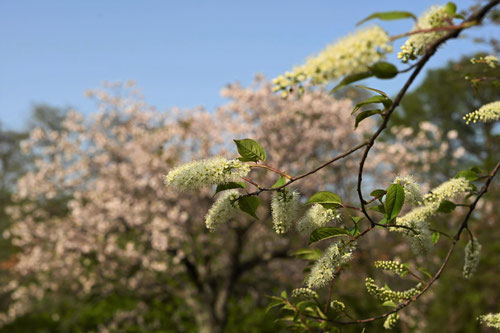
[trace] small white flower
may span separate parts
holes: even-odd
[[[237,160],[229,160],[219,157],[212,158],[188,163],[175,168],[169,172],[165,178],[165,184],[176,188],[180,190],[194,190],[209,185],[220,184],[239,180],[239,178],[246,176],[250,170],[250,166]]]
[[[326,285],[334,278],[336,270],[342,265],[346,263],[352,259],[355,248],[355,244],[343,245],[338,243],[334,243],[326,250],[324,254],[314,265],[311,270],[311,272],[306,282],[307,288],[314,289],[320,288]]]
[[[425,53],[427,46],[448,33],[446,30],[437,31],[422,33],[417,33],[410,36],[403,46],[401,46],[401,52],[398,53],[398,58],[405,62],[409,60],[413,60]],[[412,31],[430,29],[449,25],[449,20],[452,19],[445,6],[432,6],[430,9],[420,16]]]
[[[483,105],[480,109],[470,113],[463,117],[464,120],[466,120],[466,124],[469,124],[471,122],[476,123],[477,121],[486,122],[490,122],[500,120],[500,101],[493,102]]]
[[[486,326],[490,327],[495,328],[498,330],[500,330],[500,313],[492,314],[494,313],[490,313],[488,314],[479,316],[478,319],[479,319],[481,323],[486,324]]]
[[[336,209],[330,208],[325,208],[319,204],[314,204],[311,208],[307,210],[305,214],[297,223],[296,228],[299,233],[306,235],[317,229],[325,226],[331,221],[337,222],[341,220],[341,216]]]
[[[217,200],[210,209],[206,215],[205,223],[207,228],[213,230],[220,225],[225,223],[235,215],[238,209],[238,204],[237,200],[240,195],[237,190],[229,190],[222,193]]]
[[[271,207],[273,226],[274,230],[279,234],[282,234],[287,232],[297,217],[300,206],[299,200],[300,196],[298,192],[294,191],[290,192],[288,189],[284,189],[273,194],[271,202]]]
[[[477,240],[473,239],[473,240],[469,241],[465,248],[465,261],[463,270],[463,274],[465,278],[470,278],[475,272],[480,259],[480,255],[481,247]]]

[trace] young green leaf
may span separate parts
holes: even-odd
[[[459,172],[458,173],[455,178],[459,178],[461,177],[466,179],[470,181],[475,181],[479,179],[478,174],[475,172],[471,170],[463,170]]]
[[[286,180],[284,176],[280,175],[280,178],[276,181],[274,185],[272,185],[272,188],[275,188],[280,187],[286,184]]]
[[[370,194],[370,196],[377,198],[381,198],[382,197],[386,194],[386,190],[382,189],[377,189],[373,191]]]
[[[401,210],[404,203],[405,198],[404,193],[404,189],[401,185],[397,184],[391,184],[387,190],[385,202],[385,212],[387,220],[390,221],[396,217],[397,217]]]
[[[386,301],[381,305],[383,306],[395,308],[397,307],[397,303],[396,305],[393,301],[388,300],[390,301]]]
[[[355,129],[357,128],[360,122],[369,117],[373,115],[378,114],[380,115],[383,112],[379,109],[374,109],[370,110],[367,110],[360,113],[356,116],[355,121]]]
[[[371,97],[366,100],[361,102],[356,105],[351,114],[353,114],[357,112],[360,108],[366,105],[372,104],[381,103],[386,107],[390,106],[392,103],[392,101],[386,97],[381,95],[377,95]]]
[[[440,237],[440,236],[439,232],[433,232],[432,235],[432,240],[433,244],[436,244],[438,241]]]
[[[266,152],[260,144],[253,140],[246,138],[248,139],[237,140],[233,140],[237,147],[238,151],[242,158],[239,159],[242,161],[255,161],[253,162],[262,161],[266,161]]]
[[[239,199],[238,200],[239,209],[257,219],[256,211],[260,203],[258,198],[254,196],[246,196],[248,197],[243,197]]]
[[[344,236],[346,235],[350,235],[349,231],[341,228],[335,227],[325,227],[314,230],[311,234],[309,240],[309,245],[316,242],[334,237]]]
[[[356,87],[369,90],[376,92],[381,95],[387,98],[388,99],[390,99],[388,95],[384,92],[378,89],[373,88],[361,85],[354,85],[354,87]]]
[[[410,12],[402,11],[389,11],[387,12],[378,12],[374,13],[362,20],[357,23],[356,25],[360,25],[365,22],[377,18],[383,20],[396,20],[400,19],[411,18],[416,21],[416,16]]]
[[[452,2],[448,2],[445,7],[446,11],[450,16],[454,16],[456,13],[457,8],[456,4]]]
[[[314,248],[315,249],[303,248],[305,249],[300,249],[292,253],[292,255],[299,257],[301,259],[307,260],[311,260],[313,261],[318,259],[322,256],[322,252],[320,249]]]
[[[243,182],[227,182],[229,183],[225,183],[217,185],[215,193],[217,193],[226,190],[240,188],[246,188],[246,184]]]
[[[342,79],[329,93],[332,94],[348,84],[368,78],[373,76],[374,75],[372,72],[368,71],[368,72],[357,73],[355,74],[349,75]]]
[[[306,203],[307,204],[312,204],[316,203],[321,204],[330,204],[338,206],[341,202],[341,199],[337,194],[326,191],[320,191],[313,195]]]
[[[370,69],[374,75],[378,78],[383,79],[389,79],[394,77],[398,74],[398,70],[396,66],[388,62],[380,61],[370,66]]]
[[[443,213],[449,213],[453,212],[457,205],[452,202],[447,200],[443,200],[439,206],[437,211]]]

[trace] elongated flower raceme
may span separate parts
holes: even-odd
[[[313,290],[308,288],[297,288],[292,291],[292,296],[293,298],[302,299],[309,299],[318,298],[318,294]]]
[[[429,32],[412,34],[405,43],[405,44],[401,46],[401,52],[398,53],[398,58],[405,62],[409,60],[413,60],[425,53],[427,46],[448,33],[446,30],[438,30]],[[424,30],[428,29],[437,28],[449,25],[454,16],[448,13],[445,6],[432,6],[430,9],[420,16],[412,31]]]
[[[348,245],[343,245],[339,243],[334,243],[326,250],[324,254],[314,265],[311,270],[311,272],[306,282],[307,287],[311,289],[317,289],[326,286],[335,276],[336,270],[342,265],[348,262],[352,259],[355,248],[355,242]]]
[[[293,222],[296,220],[300,206],[299,200],[300,196],[297,191],[289,191],[288,189],[284,189],[284,190],[277,192],[272,196],[271,207],[273,226],[274,230],[279,234],[286,233],[290,228]]]
[[[489,327],[495,328],[498,330],[500,330],[500,313],[492,314],[494,313],[490,313],[488,314],[479,316],[478,318],[481,323],[484,324]]]
[[[416,182],[412,176],[397,176],[394,181],[394,183],[398,183],[403,186],[404,190],[405,197],[405,201],[413,206],[418,206],[422,204],[424,200],[422,192],[420,185]]]
[[[470,122],[476,123],[477,121],[484,122],[491,122],[500,120],[500,100],[495,102],[489,103],[484,105],[479,109],[466,115],[462,118],[466,121],[466,124],[470,124]]]
[[[428,219],[436,214],[441,203],[445,200],[451,200],[466,192],[470,189],[470,182],[462,177],[448,180],[432,190],[431,193],[424,196],[424,205],[415,208],[403,216],[396,219],[396,224],[402,226],[409,228],[392,228],[389,230],[403,233],[408,239],[413,250],[417,254],[426,254],[433,247],[432,238],[432,234],[429,229]]]
[[[336,209],[332,208],[325,208],[319,204],[315,204],[307,210],[305,214],[297,223],[296,227],[297,231],[303,235],[306,235],[319,228],[326,226],[331,220],[336,222],[341,220],[341,216]]]
[[[236,181],[248,174],[250,170],[250,166],[237,160],[228,160],[222,157],[215,157],[213,158],[191,162],[175,168],[169,172],[165,178],[165,184],[181,190],[194,190],[206,186]]]
[[[237,200],[240,195],[237,190],[229,190],[223,192],[216,201],[210,209],[206,215],[205,219],[206,227],[211,230],[213,230],[220,225],[225,223],[235,215],[238,209],[238,204]]]
[[[389,315],[386,319],[383,325],[384,328],[389,330],[394,328],[396,326],[397,322],[399,319],[399,313],[396,312]]]
[[[294,68],[292,72],[288,72],[274,79],[275,90],[284,90],[288,87],[304,81],[309,80],[314,84],[323,84],[350,74],[359,73],[367,71],[369,66],[380,60],[384,59],[386,54],[392,51],[389,37],[385,31],[378,26],[373,26],[368,28],[359,30],[352,34],[347,36],[328,46],[316,56],[308,59],[305,64]]]
[[[472,239],[474,240],[469,241],[465,248],[465,261],[463,269],[463,274],[465,278],[470,278],[474,273],[479,263],[480,257],[481,246],[476,239]]]

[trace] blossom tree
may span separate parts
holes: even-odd
[[[1,317],[4,326],[27,313],[37,312],[45,299],[67,301],[67,295],[81,302],[97,302],[115,294],[124,299],[131,296],[133,301],[99,326],[100,331],[116,330],[135,324],[145,330],[159,328],[163,324],[147,320],[147,311],[156,304],[175,296],[181,298],[202,332],[219,332],[227,321],[229,300],[242,290],[261,295],[278,281],[299,283],[301,267],[277,260],[287,258],[293,249],[289,239],[277,236],[271,229],[288,228],[289,221],[260,223],[253,217],[236,214],[227,203],[242,184],[234,183],[226,187],[216,187],[217,192],[228,189],[219,200],[224,203],[209,210],[215,188],[207,188],[195,193],[185,191],[204,183],[226,183],[246,175],[252,166],[247,163],[222,157],[235,152],[224,141],[230,136],[244,137],[251,136],[266,143],[272,156],[269,161],[284,167],[290,172],[297,173],[319,161],[324,154],[334,154],[361,140],[374,123],[367,121],[354,131],[354,120],[349,117],[352,104],[348,99],[336,100],[323,91],[312,91],[299,99],[284,99],[272,93],[272,86],[259,76],[253,87],[245,88],[237,84],[230,85],[221,93],[231,100],[214,114],[199,109],[162,113],[147,105],[133,84],[107,84],[105,88],[87,93],[97,100],[99,111],[90,121],[75,111],[69,113],[58,130],[35,128],[23,145],[24,151],[34,156],[35,166],[18,181],[15,197],[18,204],[9,209],[14,222],[12,228],[3,233],[19,249],[10,279],[3,282],[2,292],[12,300]],[[319,183],[325,183],[328,178],[343,180],[330,185],[337,190],[354,186],[355,178],[349,170],[355,165],[345,164],[313,178]],[[278,181],[279,177],[256,170],[251,172],[256,181]],[[183,190],[181,194],[163,185],[163,175],[168,172],[167,182]],[[219,227],[222,218],[233,217],[230,228]],[[312,183],[301,191],[310,195],[319,188]],[[259,211],[260,216],[275,216],[279,209]],[[332,129],[326,119],[335,119],[339,127]],[[190,163],[176,169],[172,168],[192,159],[204,161]],[[56,322],[63,316],[55,307],[53,317]],[[171,325],[183,326],[171,313]],[[208,232],[203,222],[206,214],[208,229],[217,229],[217,233]],[[227,174],[226,169],[239,169],[237,173]],[[273,205],[280,207],[280,201],[273,197]],[[53,211],[54,203],[65,209]],[[305,138],[297,143],[293,135]],[[249,274],[258,282],[249,283]],[[267,170],[269,166],[259,165],[258,169]]]
[[[208,213],[206,223],[209,228],[220,227],[240,211],[255,217],[260,203],[258,197],[267,192],[272,192],[271,210],[275,230],[279,235],[289,231],[295,220],[298,231],[309,236],[309,247],[300,251],[303,258],[311,261],[310,269],[301,286],[293,290],[290,298],[286,291],[275,297],[268,307],[277,307],[284,313],[283,320],[299,331],[339,331],[343,326],[362,325],[384,319],[383,328],[390,329],[395,327],[402,311],[423,296],[435,283],[445,269],[462,235],[469,238],[465,250],[464,277],[469,278],[476,270],[481,249],[481,245],[469,226],[474,211],[491,184],[500,167],[500,160],[492,170],[484,171],[477,167],[461,171],[456,177],[445,181],[425,194],[413,177],[400,176],[388,181],[383,189],[373,189],[369,195],[363,189],[363,179],[371,157],[370,153],[384,130],[389,126],[391,117],[415,79],[441,45],[480,23],[500,1],[490,1],[471,13],[458,14],[456,5],[451,2],[444,6],[434,6],[418,18],[410,12],[381,12],[373,14],[359,23],[374,19],[390,20],[412,18],[417,22],[410,32],[390,37],[383,29],[377,26],[360,30],[330,46],[306,62],[274,80],[274,90],[284,98],[296,99],[295,92],[301,95],[306,84],[321,84],[338,81],[332,93],[354,82],[371,77],[389,79],[406,72],[411,74],[393,100],[381,90],[360,86],[377,94],[355,105],[352,114],[356,114],[355,126],[374,116],[380,116],[380,122],[368,139],[350,147],[331,158],[325,157],[323,161],[304,172],[293,173],[277,165],[268,166],[267,146],[255,137],[234,141],[240,155],[236,160],[200,161],[178,167],[166,176],[166,186],[179,189],[196,189],[215,184],[231,190],[220,195]],[[432,252],[440,234],[446,234],[450,239],[449,249],[434,274],[395,259],[375,261],[374,266],[404,278],[416,280],[411,287],[404,290],[394,290],[387,285],[381,286],[370,276],[365,278],[366,291],[388,309],[364,318],[354,318],[350,309],[340,300],[334,299],[336,278],[358,259],[365,240],[377,230],[399,234],[411,247],[416,257],[423,257]],[[304,203],[310,207],[300,218],[301,204],[299,189],[305,178],[314,183],[312,176],[359,151],[363,152],[358,160],[356,189],[358,204],[352,205],[328,188],[328,182],[322,184],[322,190],[314,194]],[[430,221],[440,213],[451,213],[458,206],[467,208],[452,236],[434,229]],[[500,120],[498,101],[493,101],[462,117],[466,123],[479,121],[492,122]],[[402,70],[385,60],[392,49],[392,40],[408,37],[397,56],[403,63],[416,62]],[[253,178],[249,173],[252,168],[262,168],[281,177],[273,186]],[[490,314],[479,317],[487,325],[499,328],[497,315]],[[237,188],[235,178],[254,186],[253,192],[241,193]],[[498,64],[498,57],[490,56],[475,61],[495,68]],[[350,217],[338,228],[341,212]],[[327,244],[324,251],[315,245],[320,242]],[[412,135],[411,129],[402,129],[403,134]],[[430,159],[440,156],[429,152]],[[186,181],[193,178],[197,181]]]

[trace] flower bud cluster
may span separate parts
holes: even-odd
[[[391,271],[399,275],[402,275],[403,273],[408,271],[408,270],[404,265],[397,261],[376,261],[374,264],[375,267],[380,269],[387,270]]]
[[[297,218],[300,206],[300,195],[298,191],[290,191],[286,188],[273,194],[271,202],[271,211],[272,215],[273,227],[277,234],[281,234],[286,233],[290,228],[292,224]]]
[[[418,206],[423,204],[423,196],[422,191],[420,185],[416,182],[412,176],[397,176],[393,182],[402,185],[404,189],[405,199],[405,203],[409,203],[413,206]]]
[[[496,67],[498,64],[499,60],[496,56],[492,55],[487,55],[487,56],[475,58],[471,58],[471,63],[474,64],[479,63],[483,63],[487,65],[492,68],[496,68]]]
[[[473,239],[473,240],[469,241],[465,248],[465,261],[463,269],[463,274],[465,278],[470,278],[474,273],[479,263],[480,257],[481,246],[477,240]]]
[[[165,178],[165,184],[176,188],[180,190],[194,190],[205,186],[225,183],[239,180],[239,178],[247,175],[250,171],[250,166],[237,160],[228,160],[222,157],[215,157],[209,159],[194,161],[175,168],[169,172]]]
[[[319,204],[315,204],[310,208],[308,209],[303,217],[297,222],[296,227],[297,231],[303,235],[306,235],[317,229],[325,226],[331,221],[337,222],[341,220],[341,215],[336,209],[332,208],[326,208]]]
[[[427,46],[448,33],[446,30],[438,30],[424,33],[416,33],[410,36],[403,46],[401,46],[401,52],[398,53],[398,58],[405,62],[409,60],[414,60],[425,53]],[[412,31],[431,29],[449,25],[453,17],[453,16],[448,13],[445,6],[432,6],[430,9],[420,16]]]
[[[415,296],[419,293],[422,286],[422,283],[417,284],[416,287],[403,291],[395,291],[391,290],[388,286],[380,287],[376,285],[374,280],[369,277],[365,279],[366,283],[366,288],[369,294],[374,296],[383,302],[388,301],[398,302],[402,300],[406,300],[410,299]]]
[[[388,329],[393,329],[396,325],[399,319],[399,313],[397,312],[389,315],[386,319],[383,325],[384,328],[390,330]]]
[[[352,259],[355,248],[355,244],[353,243],[343,245],[339,243],[334,243],[326,250],[324,255],[315,263],[307,280],[306,284],[309,288],[314,289],[320,288],[328,284],[335,276],[336,270],[342,265],[348,262]]]
[[[235,215],[238,209],[238,201],[239,195],[238,191],[233,189],[233,190],[224,191],[209,210],[205,218],[206,228],[213,230],[220,225],[225,223]]]
[[[304,65],[294,68],[292,72],[288,72],[274,79],[275,91],[285,90],[289,87],[310,79],[313,84],[324,84],[331,80],[335,80],[344,76],[367,71],[369,66],[378,61],[384,59],[386,54],[392,51],[389,37],[385,31],[378,26],[373,26],[368,28],[359,30],[352,34],[328,46],[316,56],[308,59]]]
[[[470,124],[470,122],[476,123],[478,121],[485,122],[489,122],[496,121],[500,120],[500,101],[494,101],[496,102],[489,103],[484,105],[479,109],[464,116],[463,118],[466,122],[466,124]]]
[[[318,294],[313,290],[309,288],[297,288],[292,291],[292,297],[294,298],[301,299],[305,299],[318,298]]]
[[[478,319],[482,324],[486,324],[489,327],[495,328],[498,330],[500,330],[500,313],[492,314],[494,313],[490,313],[488,314],[479,316]]]
[[[339,312],[343,312],[345,309],[345,304],[342,302],[337,300],[333,300],[330,304],[330,306],[334,311]]]

